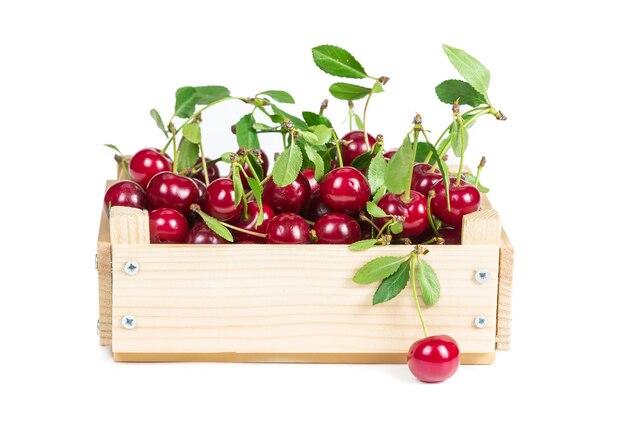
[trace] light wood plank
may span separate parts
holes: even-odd
[[[111,264],[111,248],[108,217],[104,208],[102,211],[98,238],[97,247],[97,257],[99,313],[98,319],[99,329],[99,341],[101,346],[111,346],[112,332],[112,287]],[[116,182],[110,179],[106,184],[105,191]]]
[[[476,212],[468,214],[463,217],[462,228],[462,245],[500,245],[501,233],[500,217],[497,211],[493,209],[483,209]]]
[[[513,277],[514,249],[509,239],[504,230],[502,230],[502,238],[499,262],[498,295],[497,323],[496,334],[496,350],[510,350],[512,311],[512,291]]]
[[[110,236],[111,244],[149,244],[150,240],[148,211],[127,207],[117,206],[112,207],[109,220],[110,226]]]

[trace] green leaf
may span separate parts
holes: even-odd
[[[432,155],[435,160],[442,175],[442,179],[443,179],[446,193],[447,203],[447,207],[450,211],[450,203],[449,186],[450,184],[449,171],[446,163],[442,161],[442,160],[437,150],[433,146],[429,144],[429,148],[431,149]],[[448,137],[444,142],[449,139]],[[443,142],[440,144],[443,145]]]
[[[349,249],[353,251],[361,251],[366,250],[374,246],[378,243],[378,239],[364,239],[366,240],[362,240],[352,243],[349,247]]]
[[[465,151],[467,147],[468,143],[468,133],[466,128],[464,124],[459,119],[455,119],[453,123],[452,128],[450,134],[450,141],[452,149],[456,157],[461,157]]]
[[[322,115],[313,112],[307,111],[302,111],[302,115],[307,125],[312,126],[323,125],[329,128],[333,127],[329,119]]]
[[[232,163],[231,158],[231,157],[236,154],[233,152],[226,152],[220,156],[222,161],[227,163],[230,164]]]
[[[373,197],[372,200],[374,203],[378,203],[383,196],[387,193],[387,189],[386,186],[382,185],[376,192]]]
[[[457,99],[459,99],[459,104],[464,105],[468,105],[475,107],[483,104],[487,104],[486,98],[467,82],[460,80],[446,80],[434,88],[438,97],[443,102],[449,104],[454,104]]]
[[[371,89],[373,93],[380,93],[384,92],[384,89],[382,84],[378,81],[376,81]]]
[[[201,141],[201,131],[200,127],[198,123],[191,123],[184,126],[182,132],[184,137],[191,142],[198,145]]]
[[[400,234],[403,230],[403,224],[400,222],[395,222],[390,225],[390,229],[393,234]]]
[[[358,170],[362,170],[368,168],[372,160],[372,151],[371,150],[365,152],[354,159],[350,165],[350,166],[355,168]]]
[[[417,272],[417,278],[425,305],[432,306],[439,300],[440,294],[440,284],[437,275],[430,265],[420,256],[418,257]]]
[[[199,214],[208,227],[221,237],[226,240],[230,242],[235,241],[230,231],[224,226],[216,219],[200,211]]]
[[[402,257],[384,256],[373,259],[360,268],[354,276],[353,281],[360,284],[367,284],[384,279],[394,273],[399,268],[401,264],[407,260],[407,257]]]
[[[195,98],[195,88],[193,87],[188,86],[177,89],[175,96],[175,115],[182,118],[188,118],[192,116],[195,110],[196,101]]]
[[[373,217],[376,218],[386,218],[390,216],[382,209],[373,202],[369,201],[368,201],[366,205],[366,209],[369,214]]]
[[[332,136],[332,129],[324,125],[320,124],[321,125],[317,125],[309,126],[309,130],[314,133],[318,140],[317,145],[325,145],[331,140]]]
[[[232,178],[234,190],[234,198],[235,206],[239,204],[245,196],[245,192],[241,177],[240,169],[238,166],[233,168]]]
[[[325,169],[324,159],[323,159],[318,152],[317,152],[311,147],[307,145],[303,146],[306,155],[309,161],[313,163],[315,179],[319,182],[324,175]]]
[[[273,170],[273,180],[279,187],[283,187],[292,183],[297,177],[299,172],[300,172],[303,161],[302,153],[299,147],[293,144],[282,152],[276,161]]]
[[[195,92],[195,98],[196,104],[203,105],[207,105],[230,96],[230,91],[226,87],[220,86],[202,86],[194,88]]]
[[[177,166],[179,170],[190,169],[195,165],[199,157],[199,145],[193,142],[185,137],[181,139],[180,145],[178,149],[177,156],[178,154]]]
[[[318,139],[316,135],[312,132],[306,131],[300,131],[300,133],[305,142],[309,144],[310,145],[316,145],[320,144]]]
[[[117,152],[121,155],[123,155],[119,148],[112,144],[105,144],[103,145]]]
[[[263,203],[262,198],[263,188],[259,181],[252,177],[248,177],[247,181],[254,196],[257,203],[258,209],[259,210],[255,226],[256,227],[260,226],[264,222],[263,215]]]
[[[260,123],[256,122],[252,124],[252,128],[256,130],[267,130],[265,131],[272,130],[276,130],[276,128],[262,123]]]
[[[257,95],[264,95],[269,97],[280,103],[285,103],[294,104],[295,100],[288,92],[279,90],[269,90],[267,91],[261,92]]]
[[[153,118],[157,125],[159,129],[163,132],[167,139],[168,137],[168,132],[167,132],[162,119],[160,115],[156,109],[151,109],[150,112],[151,117]]]
[[[384,182],[387,163],[382,152],[379,152],[372,160],[369,165],[367,172],[367,176],[370,186],[372,194],[374,193],[383,186]]]
[[[312,53],[315,64],[323,71],[334,76],[359,79],[368,77],[362,65],[346,50],[336,46],[328,45],[321,45],[312,49]]]
[[[465,181],[476,186],[481,193],[488,193],[489,189],[483,186],[476,178],[477,177],[471,174],[469,174],[465,177]]]
[[[432,145],[428,143],[424,142],[418,142],[418,144],[416,152],[415,161],[421,163],[425,162],[426,157],[430,153],[432,149]],[[433,164],[435,159],[431,157],[430,163]]]
[[[254,171],[259,178],[262,179],[264,178],[264,174],[262,165],[260,164],[258,159],[254,154],[250,153],[248,153],[247,158],[250,162]]]
[[[236,126],[236,134],[237,142],[240,147],[258,149],[260,146],[257,133],[253,126],[255,122],[253,115],[252,113],[244,115],[237,123]]]
[[[302,120],[284,111],[277,107],[273,104],[270,105],[274,113],[280,117],[282,120],[277,122],[282,123],[283,120],[288,119],[293,123],[296,128],[302,131],[308,130],[307,124]]]
[[[444,44],[443,48],[450,61],[457,70],[474,89],[486,97],[490,81],[490,72],[476,59],[464,51]]]
[[[399,149],[390,160],[387,166],[385,174],[385,184],[389,191],[396,194],[400,194],[404,192],[407,185],[407,180],[411,179],[414,162],[414,157],[412,149],[412,144],[409,135],[407,135]]]
[[[339,82],[340,83],[335,83],[330,86],[329,91],[335,98],[345,100],[357,100],[365,97],[371,93],[372,89],[360,86],[347,83]]]
[[[409,261],[405,261],[400,266],[396,272],[384,279],[376,291],[373,298],[373,305],[374,305],[386,302],[396,297],[407,285],[410,274],[410,265]]]
[[[361,118],[358,114],[354,113],[354,117],[356,125],[359,130],[363,130],[363,122]]]

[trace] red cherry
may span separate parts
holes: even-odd
[[[184,243],[189,244],[225,244],[229,242],[218,235],[211,229],[201,220],[200,220],[191,228],[184,239]]]
[[[188,231],[188,224],[186,218],[181,213],[174,209],[166,208],[159,208],[149,212],[149,226],[151,243],[180,243],[185,237]]]
[[[261,225],[257,227],[255,225],[257,221],[259,213],[258,203],[254,202],[248,202],[248,216],[246,220],[242,218],[233,224],[236,226],[243,229],[260,233],[266,233],[269,222],[275,216],[275,212],[269,204],[263,204],[263,221]],[[258,237],[237,231],[233,231],[233,235],[239,244],[244,241],[259,242],[264,242],[263,238]]]
[[[394,150],[385,151],[383,155],[386,160],[388,161],[394,156],[397,151],[397,149],[392,149]]]
[[[204,212],[222,221],[228,221],[238,217],[242,209],[242,204],[235,205],[235,197],[234,188],[232,180],[225,178],[220,178],[210,183],[207,188],[205,198],[200,201],[199,205]]]
[[[462,180],[456,186],[456,180],[451,180],[449,191],[450,195],[450,210],[448,212],[444,180],[439,181],[432,187],[435,191],[435,195],[431,203],[431,211],[440,221],[458,228],[462,227],[462,220],[464,215],[477,211],[480,206],[480,192],[476,187]]]
[[[206,186],[203,181],[200,180],[196,178],[192,178],[192,179],[198,188],[199,194],[199,196],[198,201],[203,198],[206,192]]]
[[[351,141],[348,145],[342,143],[341,152],[343,164],[347,166],[351,165],[356,158],[369,150],[365,141],[365,137],[363,131],[352,131],[342,137],[342,141]],[[377,139],[368,133],[368,138],[370,149],[375,143]]]
[[[455,340],[449,336],[445,335],[438,335],[424,338],[413,343],[408,351],[407,360],[408,367],[415,377],[421,381],[431,383],[444,381],[453,375],[458,369],[460,362],[460,352],[457,344]]]
[[[330,212],[329,208],[325,205],[322,199],[320,193],[319,189],[312,193],[308,204],[306,208],[303,212],[303,216],[307,219],[312,221],[316,221],[322,216]]]
[[[294,182],[286,186],[281,187],[276,184],[272,178],[266,182],[263,194],[263,200],[268,202],[274,209],[278,213],[289,212],[296,213],[303,209],[309,201],[309,197],[311,192],[309,183],[306,177],[300,172]]]
[[[320,184],[320,194],[325,205],[334,212],[358,212],[365,208],[366,204],[370,197],[371,190],[368,181],[362,173],[351,167],[345,167],[332,170],[324,177]]]
[[[372,225],[364,221],[359,222],[359,223],[361,231],[361,239],[372,239],[373,237],[373,231],[372,233],[373,228]]]
[[[209,179],[209,182],[219,178],[219,169],[216,163],[208,165],[210,159],[206,158],[207,166],[207,171]],[[193,178],[197,179],[203,183],[205,183],[205,179],[204,174],[202,167],[202,158],[200,158],[195,162],[194,168],[200,167],[200,170],[193,175]]]
[[[198,203],[199,191],[198,187],[194,181],[188,177],[177,175],[171,172],[161,172],[153,177],[148,184],[146,192],[147,196],[152,208],[158,208],[165,207],[175,209],[187,216],[190,212],[190,205]]]
[[[385,194],[378,202],[378,206],[389,215],[396,215],[405,217],[403,224],[403,230],[397,237],[402,237],[415,238],[425,231],[429,225],[426,208],[427,198],[415,191],[410,191],[410,201],[404,201],[403,196],[390,193]],[[382,226],[388,219],[382,218],[377,221]]]
[[[292,213],[281,213],[270,220],[267,229],[266,243],[271,244],[306,244],[310,243],[310,231],[309,226],[304,219],[297,215]]]
[[[109,188],[105,194],[104,201],[104,207],[108,214],[110,206],[123,206],[141,209],[146,209],[148,206],[148,202],[145,191],[141,186],[134,182],[125,180],[115,183]]]
[[[315,224],[313,228],[315,230],[319,244],[350,244],[359,240],[361,236],[361,229],[357,221],[350,216],[342,213],[328,213],[320,218]]]
[[[421,163],[415,163],[412,174],[411,189],[418,192],[427,197],[429,191],[437,181],[441,180],[442,176],[439,170],[432,171],[432,165]]]
[[[307,179],[309,183],[311,191],[311,193],[315,192],[319,188],[319,184],[315,178],[315,173],[314,169],[309,167],[305,169],[302,173]]]
[[[267,175],[269,168],[269,160],[267,154],[260,148],[260,153],[262,161],[261,164],[263,175],[262,177],[259,177],[259,179],[263,179]],[[245,189],[248,190],[250,189],[246,177],[252,177],[254,176],[250,170],[249,165],[245,161],[243,168],[245,175],[242,180]]]
[[[134,154],[129,163],[129,173],[133,181],[137,182],[141,187],[146,188],[149,182],[157,173],[165,171],[171,171],[172,169],[171,165],[165,156],[161,155],[156,149],[151,148],[147,148],[141,150]]]
[[[444,244],[449,245],[460,245],[462,241],[461,240],[461,229],[457,228],[443,227],[438,229],[441,236],[444,240]]]

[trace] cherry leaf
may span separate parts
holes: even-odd
[[[410,274],[410,265],[409,261],[405,261],[400,266],[397,271],[384,279],[376,291],[373,298],[373,305],[374,305],[386,302],[396,297],[407,285]]]

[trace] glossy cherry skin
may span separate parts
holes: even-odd
[[[319,184],[315,178],[315,172],[313,168],[306,168],[302,173],[307,179],[309,183],[310,187],[312,193],[319,189]]]
[[[371,190],[368,182],[364,175],[353,167],[342,167],[330,171],[322,180],[320,184],[320,194],[325,205],[333,212],[350,212],[355,213],[360,211],[365,208],[366,204],[370,197]]]
[[[271,244],[306,244],[310,243],[310,231],[309,226],[303,218],[293,213],[281,213],[270,220],[267,229],[266,243]]]
[[[224,178],[220,178],[210,183],[206,191],[205,198],[200,201],[199,205],[204,212],[222,221],[229,221],[239,217],[242,209],[242,204],[235,205],[235,197],[234,188],[232,180]]]
[[[209,165],[208,163],[211,159],[206,158],[207,164],[207,171],[209,179],[209,182],[219,178],[219,169],[217,164],[213,164]],[[193,178],[197,179],[203,183],[205,183],[205,179],[204,174],[202,167],[202,158],[199,158],[195,164],[193,168],[200,167],[200,170],[193,175]]]
[[[262,161],[261,164],[263,175],[262,177],[259,177],[259,179],[263,179],[267,175],[269,168],[269,160],[267,154],[260,148],[260,153]],[[246,176],[242,176],[242,181],[245,189],[248,190],[250,189],[246,177],[254,177],[246,161],[243,166],[244,171]]]
[[[270,205],[264,202],[263,207],[263,223],[257,227],[255,225],[259,215],[259,208],[257,203],[253,201],[248,203],[248,216],[245,220],[243,217],[233,223],[235,226],[243,229],[259,233],[266,233],[269,222],[275,216],[275,212]],[[244,241],[257,242],[264,242],[263,238],[236,231],[232,232],[236,242],[240,243]]]
[[[192,178],[192,179],[198,188],[199,194],[199,196],[198,201],[203,198],[206,192],[206,186],[203,181],[200,180],[196,178]]]
[[[350,244],[359,240],[361,236],[361,229],[357,221],[350,216],[342,213],[328,213],[317,220],[313,228],[317,236],[319,244]]]
[[[330,210],[324,203],[321,197],[319,189],[312,193],[306,208],[302,213],[305,219],[312,221],[316,221],[322,216],[330,212]]]
[[[432,165],[424,163],[415,163],[412,174],[411,189],[418,192],[427,197],[429,192],[435,183],[442,179],[441,172],[438,170],[432,171]]]
[[[151,243],[180,243],[186,237],[188,230],[188,224],[184,215],[174,209],[166,208],[159,208],[149,212],[149,226]]]
[[[423,233],[429,226],[426,207],[427,202],[427,198],[415,191],[410,191],[410,201],[404,201],[402,195],[398,195],[390,193],[385,194],[378,202],[378,206],[390,215],[404,216],[403,229],[397,236],[401,238],[405,237],[414,238]],[[381,225],[386,222],[384,218],[376,220]]]
[[[412,344],[407,355],[407,363],[410,370],[417,379],[423,382],[431,383],[444,381],[453,375],[458,369],[460,362],[460,352],[457,344],[455,340],[449,336],[445,335],[436,335],[419,340]]]
[[[123,206],[141,209],[146,209],[148,206],[148,200],[145,191],[141,186],[134,182],[126,180],[127,181],[119,181],[110,187],[105,194],[104,201],[104,207],[108,214],[109,210],[109,207],[118,206]]]
[[[146,193],[151,206],[153,209],[164,207],[171,208],[177,210],[186,216],[190,214],[190,206],[197,203],[199,198],[199,189],[195,182],[190,178],[169,172],[161,172],[153,177],[150,181],[147,187]]]
[[[141,150],[134,154],[129,163],[129,172],[131,179],[144,188],[146,188],[150,180],[157,174],[164,171],[172,171],[171,165],[167,158],[159,153],[156,149],[151,148],[147,148]]]
[[[363,131],[352,131],[342,137],[342,141],[351,141],[348,145],[342,144],[341,152],[343,164],[347,166],[351,165],[356,158],[369,150],[366,143]],[[375,144],[376,140],[371,134],[367,134],[370,148]]]
[[[455,179],[451,179],[449,191],[450,195],[450,210],[448,210],[446,197],[445,186],[443,180],[438,181],[433,187],[435,191],[435,195],[431,202],[431,209],[433,214],[440,220],[445,223],[457,228],[461,228],[463,216],[469,213],[475,212],[479,209],[481,196],[479,190],[474,186],[462,180],[457,187]]]
[[[299,173],[295,181],[288,185],[283,187],[278,186],[271,177],[266,183],[263,193],[263,200],[268,202],[277,213],[282,213],[286,212],[297,213],[301,211],[308,203],[311,192],[309,182],[303,174]]]
[[[200,219],[189,231],[186,236],[183,242],[187,244],[224,244],[228,243],[227,241],[218,235],[212,230]]]

